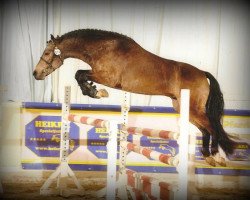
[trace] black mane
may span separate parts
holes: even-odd
[[[77,38],[81,38],[81,39],[94,41],[97,40],[115,39],[130,39],[130,40],[132,39],[124,35],[114,32],[101,30],[93,29],[80,29],[76,30],[66,33],[57,39],[61,41],[65,39]]]

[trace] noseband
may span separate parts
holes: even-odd
[[[59,57],[59,58],[63,65],[63,61],[64,62],[61,56],[61,52],[60,49],[58,49],[57,45],[56,47],[55,45],[54,50],[53,56],[51,62],[49,62],[46,60],[41,56],[40,59],[42,60],[47,64],[44,70],[43,71],[44,74],[46,74],[46,76],[51,72],[55,71],[57,69],[52,66],[52,61],[53,63],[54,59],[56,56]]]

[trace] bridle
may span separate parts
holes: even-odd
[[[52,66],[52,62],[54,61],[54,58],[58,57],[63,65],[64,62],[61,56],[61,52],[59,48],[57,47],[53,41],[51,42],[55,45],[54,50],[53,56],[51,62],[50,62],[46,60],[41,56],[40,59],[44,61],[47,65],[45,66],[45,70],[44,68],[42,72],[46,75],[46,76],[57,69],[58,68],[56,68]]]

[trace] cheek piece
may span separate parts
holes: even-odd
[[[55,57],[59,57],[59,58],[63,65],[63,59],[62,61],[61,53],[60,49],[56,46],[55,45],[54,52],[51,62],[50,62],[46,60],[42,57],[40,59],[44,61],[47,65],[46,65],[44,70],[43,71],[43,72],[46,76],[55,70],[56,68],[52,66],[52,62],[53,62]]]

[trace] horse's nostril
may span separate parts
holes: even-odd
[[[33,73],[33,76],[36,76],[37,72],[35,70]]]

